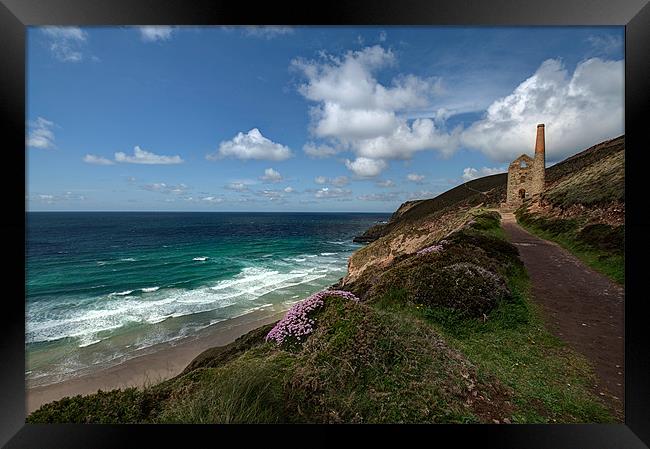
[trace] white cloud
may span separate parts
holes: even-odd
[[[379,187],[385,188],[394,187],[395,185],[394,181],[390,180],[392,179],[387,179],[385,180],[380,180],[376,181],[376,185]]]
[[[231,182],[233,183],[229,183],[226,187],[227,189],[241,192],[246,191],[249,189],[247,184],[243,182]]]
[[[289,147],[276,143],[265,137],[261,133],[257,128],[253,128],[246,134],[239,132],[233,139],[221,142],[216,153],[209,154],[205,157],[210,160],[216,160],[223,157],[233,157],[241,159],[273,160],[278,161],[288,159],[292,154]]]
[[[396,58],[393,52],[377,45],[357,51],[348,51],[341,58],[323,53],[320,61],[293,60],[291,66],[303,74],[307,80],[297,89],[304,97],[316,103],[310,110],[312,121],[310,131],[315,137],[334,141],[340,149],[353,151],[359,158],[384,160],[409,159],[416,151],[437,150],[449,155],[457,147],[458,139],[457,132],[448,134],[438,129],[433,120],[426,118],[411,120],[406,118],[411,111],[428,107],[440,91],[440,80],[436,78],[421,78],[410,74],[395,76],[389,84],[381,84],[374,76],[378,70],[396,65]],[[336,153],[328,146],[322,148],[311,142],[304,151],[313,156],[328,156]]]
[[[141,39],[146,42],[164,41],[171,39],[174,29],[170,26],[142,26],[137,28],[140,33]]]
[[[87,33],[78,27],[70,27],[49,26],[41,28],[42,33],[48,38],[51,52],[54,57],[59,60],[65,62],[80,62],[83,58],[82,49],[87,40]]]
[[[168,185],[162,182],[160,183],[154,183],[141,186],[145,190],[167,194],[183,194],[187,192],[188,186],[182,183],[177,185]]]
[[[479,170],[471,167],[468,167],[463,170],[463,174],[462,176],[463,180],[468,181],[478,178],[499,173],[503,173],[508,170],[502,167],[498,167],[492,168],[484,167]]]
[[[288,186],[283,189],[285,193],[294,193],[295,191],[296,190],[291,187],[292,186]]]
[[[114,165],[114,162],[112,160],[105,158],[101,156],[91,154],[87,154],[83,157],[83,161],[90,164],[99,165]]]
[[[560,60],[552,59],[544,61],[533,75],[524,81],[509,95],[494,101],[488,108],[484,118],[474,123],[462,133],[462,141],[467,147],[480,150],[494,160],[506,162],[513,159],[522,153],[532,154],[535,142],[535,130],[538,123],[545,123],[547,161],[556,161],[596,143],[624,133],[624,62],[591,58],[578,64],[573,74],[569,74]]]
[[[36,194],[26,198],[28,201],[32,201],[40,203],[53,204],[62,202],[77,201],[82,201],[87,200],[85,196],[74,193],[70,191],[68,191],[62,194]]]
[[[268,40],[276,37],[284,35],[293,34],[294,30],[292,27],[284,26],[244,26],[244,33],[248,36],[263,38]]]
[[[224,199],[219,197],[211,196],[207,196],[200,199],[203,201],[210,203],[220,203],[224,201]]]
[[[357,157],[354,161],[346,160],[346,167],[356,175],[364,178],[378,176],[387,166],[386,162],[380,159],[372,159],[364,157]]]
[[[322,144],[307,143],[303,147],[303,151],[308,155],[314,158],[325,158],[333,156],[340,152],[340,150],[328,145]]]
[[[171,156],[158,155],[140,148],[139,146],[135,146],[133,155],[128,155],[123,152],[115,152],[115,161],[123,163],[145,164],[152,165],[162,165],[179,164],[184,162],[183,160],[179,155]]]
[[[384,30],[380,31],[379,36],[378,38],[380,42],[385,42],[387,38],[387,34]]]
[[[352,193],[349,189],[335,188],[323,187],[325,188],[318,189],[315,193],[315,197],[320,199],[339,198],[350,196]]]
[[[283,180],[283,178],[281,174],[277,171],[272,168],[269,168],[265,169],[264,175],[259,178],[267,182],[279,182]]]
[[[417,183],[422,183],[426,176],[414,173],[410,173],[407,175],[407,179],[412,182]]]
[[[623,47],[623,40],[622,36],[606,35],[599,36],[597,35],[592,35],[587,37],[587,42],[589,42],[594,50],[598,52],[610,55],[613,54],[620,53],[622,57]]]
[[[266,198],[272,201],[280,200],[284,197],[282,192],[277,190],[266,189],[259,192],[259,193]]]
[[[54,123],[39,116],[36,120],[28,123],[29,127],[29,132],[25,142],[27,147],[42,149],[51,149],[55,148],[54,139],[55,141],[55,136],[52,130]]]
[[[346,176],[340,176],[336,177],[331,180],[331,184],[337,186],[344,186],[348,184],[349,184],[349,178]]]
[[[323,176],[318,176],[314,179],[314,183],[322,185],[325,184],[329,184],[340,187],[349,184],[350,180],[347,176],[339,176],[334,178],[330,178]]]

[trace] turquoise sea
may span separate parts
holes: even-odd
[[[135,357],[158,343],[173,343],[195,336],[198,331],[227,319],[265,308],[282,309],[335,282],[346,274],[348,256],[361,245],[352,243],[352,238],[377,222],[388,219],[389,214],[333,213],[222,213],[30,212],[27,216],[26,275],[26,318],[27,378],[29,386],[53,383]]]

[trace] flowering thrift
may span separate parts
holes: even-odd
[[[324,305],[324,298],[334,296],[358,302],[359,300],[355,295],[349,292],[340,290],[323,290],[312,295],[306,299],[294,305],[266,336],[266,341],[274,340],[277,344],[282,344],[288,339],[294,339],[300,342],[304,341],[314,330],[315,320],[309,317],[310,313],[320,308]]]

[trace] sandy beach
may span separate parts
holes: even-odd
[[[227,345],[239,337],[256,328],[279,320],[285,312],[260,310],[221,322],[204,330],[195,338],[187,339],[174,345],[162,344],[150,348],[150,353],[130,359],[118,365],[85,375],[54,384],[26,389],[27,413],[31,413],[46,403],[70,396],[91,394],[100,389],[104,391],[120,388],[144,386],[154,384],[177,375],[199,354],[209,348]]]

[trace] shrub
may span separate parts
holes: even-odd
[[[615,227],[605,224],[599,223],[597,224],[591,224],[586,226],[578,233],[577,238],[586,244],[605,251],[618,252],[622,252],[624,248],[624,225]]]

